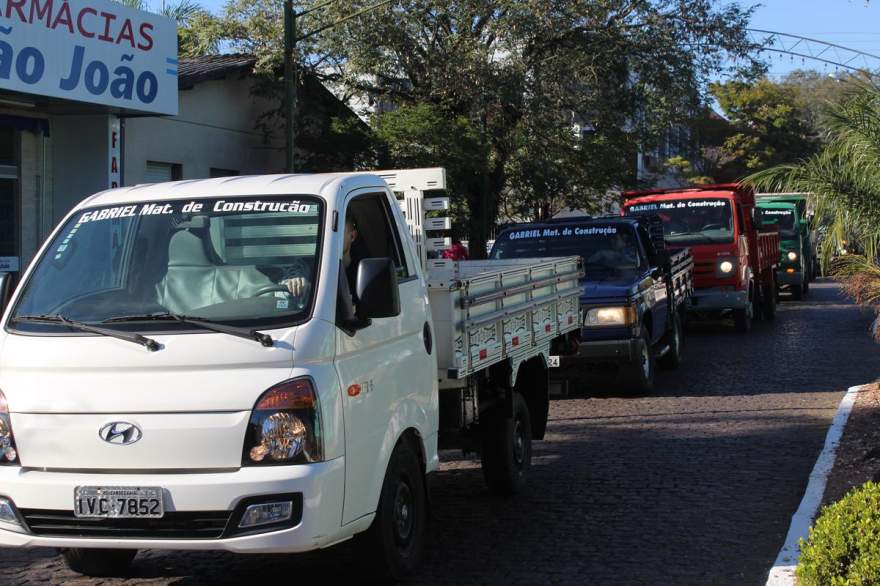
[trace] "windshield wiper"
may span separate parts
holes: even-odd
[[[159,343],[155,340],[136,333],[123,332],[111,329],[101,327],[70,319],[61,314],[42,314],[38,315],[26,315],[12,317],[13,321],[39,322],[46,323],[59,323],[85,332],[94,333],[142,345],[152,352],[160,349]]]
[[[190,316],[168,312],[161,312],[149,314],[120,316],[105,319],[102,323],[114,323],[140,321],[164,321],[173,320],[183,323],[200,327],[213,331],[256,341],[265,347],[273,347],[273,340],[270,335],[258,331],[254,329],[231,326],[200,317]]]

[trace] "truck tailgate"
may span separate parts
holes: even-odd
[[[438,365],[442,378],[461,378],[508,358],[521,361],[543,353],[548,354],[551,339],[581,327],[579,300],[581,289],[579,282],[583,272],[580,256],[571,257],[482,261],[431,261],[428,276],[430,303],[436,331]]]

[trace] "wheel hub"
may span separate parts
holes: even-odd
[[[395,497],[394,506],[394,516],[393,523],[397,542],[401,544],[405,544],[410,540],[415,519],[413,508],[413,497],[412,492],[409,486],[405,481],[401,480],[398,485]]]

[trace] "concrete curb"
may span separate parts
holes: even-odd
[[[828,431],[823,449],[819,456],[809,477],[809,481],[803,498],[793,517],[784,543],[769,574],[766,586],[796,586],[795,570],[800,556],[799,539],[808,537],[808,533],[822,500],[829,475],[832,470],[838,446],[858,392],[862,389],[863,385],[849,388],[840,403],[836,414]]]

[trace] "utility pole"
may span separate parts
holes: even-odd
[[[297,32],[297,19],[307,14],[324,8],[339,1],[337,0],[328,0],[315,5],[308,9],[296,12],[293,7],[293,0],[284,0],[283,8],[284,14],[284,73],[285,95],[284,103],[285,113],[286,159],[286,171],[292,174],[295,170],[295,163],[294,159],[296,128],[296,116],[298,111],[297,96],[297,54],[296,49],[297,43],[369,12],[391,3],[394,0],[383,0],[339,19],[301,36]]]
[[[294,158],[296,98],[296,84],[294,64],[295,30],[297,15],[293,9],[292,0],[284,0],[284,47],[285,115],[286,159],[286,170],[289,174],[294,172]]]

